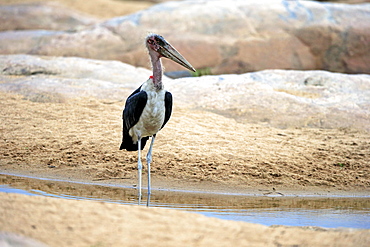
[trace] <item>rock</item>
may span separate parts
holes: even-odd
[[[177,101],[181,102],[186,107],[210,111],[245,122],[264,123],[278,128],[301,127],[336,128],[352,128],[370,131],[370,75],[348,75],[323,71],[301,71],[267,70],[259,72],[249,73],[238,75],[231,75],[209,76],[197,78],[185,78],[171,81],[166,84],[171,91]]]
[[[42,56],[18,55],[0,56],[0,73],[4,75],[30,76],[33,75],[51,75],[65,78],[78,79],[84,79],[88,78],[105,81],[130,88],[135,81],[143,81],[148,79],[152,72],[142,68],[136,68],[130,65],[117,61],[104,61],[87,59],[75,57],[50,57]]]
[[[22,94],[29,100],[39,102],[64,102],[67,98],[86,97],[93,97],[102,99],[121,100],[125,99],[124,96],[141,85],[143,81],[147,80],[152,73],[146,69],[138,68],[116,61],[102,61],[71,57],[66,58],[62,57],[43,57],[27,55],[12,55],[6,56],[2,55],[0,58],[0,77],[1,79],[0,90]]]
[[[117,54],[114,56],[118,58],[118,54],[126,53],[127,48],[123,46],[121,38],[108,30],[104,28],[99,27],[78,32],[45,31],[44,30],[26,31],[9,31],[0,33],[0,54],[16,54],[20,53],[31,54],[39,54],[51,56],[76,56],[88,58],[98,57],[101,59],[105,59],[118,60],[113,58],[112,53]],[[9,46],[10,42],[14,45]]]
[[[260,123],[280,128],[301,127],[340,128],[350,128],[370,131],[370,75],[349,75],[320,71],[301,71],[267,70],[265,71],[235,75],[208,76],[187,78],[174,80],[164,77],[164,85],[173,95],[175,103],[178,107],[200,109],[220,114],[244,122]],[[36,102],[48,102],[63,103],[71,98],[86,97],[91,97],[105,100],[124,101],[128,95],[151,75],[151,71],[134,67],[117,61],[103,61],[79,58],[45,57],[26,55],[0,56],[0,90],[24,95],[26,99]]]
[[[46,2],[42,3],[34,3],[22,4],[6,5],[0,6],[0,20],[1,22],[0,31],[15,30],[28,30],[33,29],[56,30],[78,30],[91,25],[98,23],[98,19],[82,14],[67,8],[62,5],[52,2]]]
[[[86,14],[96,17],[96,18],[107,19],[119,16],[128,15],[147,8],[155,4],[151,1],[128,1],[106,0],[96,0],[92,1],[80,0],[52,0],[64,5],[67,7]],[[49,1],[51,0],[43,0],[43,2]]]
[[[91,28],[75,32],[47,33],[21,31],[0,33],[0,54],[22,53],[61,56],[79,56],[89,58],[119,60],[136,66],[149,67],[143,40],[148,31],[160,33],[180,51],[195,68],[211,68],[213,74],[234,73],[242,73],[267,69],[289,69],[304,70],[321,69],[349,73],[370,73],[370,48],[368,44],[370,39],[370,4],[347,5],[306,1],[276,1],[268,0],[257,2],[238,0],[229,1],[221,0],[206,0],[202,1],[188,1],[166,2],[131,15],[111,19]],[[178,65],[164,60],[167,71],[175,71],[181,69]]]

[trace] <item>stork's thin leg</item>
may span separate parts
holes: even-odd
[[[146,206],[149,207],[150,205],[150,196],[152,195],[148,194],[147,198],[147,202]]]
[[[153,135],[151,141],[151,142],[147,155],[146,160],[147,158],[148,174],[148,197],[151,193],[151,183],[150,168],[150,164],[152,161],[152,151],[154,143],[155,137],[155,135]]]
[[[140,205],[142,194],[141,190],[142,184],[142,170],[141,153],[141,139],[139,136],[138,141],[138,204]]]

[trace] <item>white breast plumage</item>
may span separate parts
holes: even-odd
[[[166,90],[162,89],[157,91],[154,87],[152,82],[150,78],[148,81],[143,84],[141,89],[147,93],[147,102],[145,107],[137,124],[132,127],[129,132],[132,137],[133,141],[136,142],[139,136],[144,137],[153,135],[157,133],[163,125],[165,116],[165,103],[164,101]]]

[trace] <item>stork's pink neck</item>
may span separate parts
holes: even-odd
[[[154,86],[159,90],[163,88],[162,79],[162,67],[160,59],[160,57],[156,52],[150,51],[149,50],[149,54],[151,58],[153,72],[153,76],[151,77],[153,80]]]

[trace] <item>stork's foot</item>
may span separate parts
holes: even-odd
[[[284,196],[284,194],[280,192],[276,191],[276,189],[274,188],[272,188],[272,191],[268,191],[262,194],[265,195],[277,195]]]

